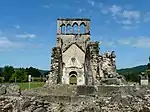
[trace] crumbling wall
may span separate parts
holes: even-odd
[[[51,62],[51,66],[50,71],[49,78],[47,82],[49,84],[56,84],[61,83],[62,71],[62,52],[60,47],[55,47],[52,49]]]
[[[58,95],[45,95],[44,93],[40,95],[37,95],[38,92],[32,92],[35,90],[30,90],[31,94],[32,95],[25,94],[25,92],[19,95],[15,95],[13,96],[8,94],[4,94],[0,96],[0,112],[80,112],[110,112],[149,112],[150,110],[150,87],[148,86],[112,86],[114,87],[108,86],[100,86],[96,87],[92,86],[78,86],[77,89],[79,91],[80,95],[72,95],[74,96],[68,95],[62,95],[61,93]],[[8,88],[14,88],[14,91],[11,92],[14,93],[17,89],[16,90],[14,86]],[[91,93],[88,95],[84,95],[88,92]],[[51,90],[50,93],[52,92]],[[95,91],[97,92],[92,92]],[[80,94],[83,93],[85,94]]]

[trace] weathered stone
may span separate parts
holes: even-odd
[[[150,112],[150,108],[145,106],[138,112]]]
[[[26,100],[22,103],[21,108],[23,110],[24,110],[30,106],[31,104],[30,100]]]
[[[13,84],[9,85],[6,89],[7,96],[8,95],[21,95],[21,91],[19,86],[18,85],[14,85]]]
[[[99,42],[91,42],[90,39],[90,28],[89,30],[90,24],[90,20],[88,19],[76,19],[76,21],[73,20],[75,19],[58,19],[57,23],[58,25],[58,29],[61,29],[61,25],[67,25],[65,26],[63,27],[68,27],[66,26],[71,23],[74,24],[79,24],[78,28],[78,33],[73,32],[69,33],[63,32],[62,34],[61,30],[57,30],[60,32],[58,33],[57,34],[56,45],[57,46],[52,49],[51,60],[51,66],[48,81],[46,81],[48,86],[52,85],[61,84],[82,85],[100,85],[101,83],[101,79],[113,78],[117,78],[118,75],[116,71],[116,64],[115,60],[116,56],[114,51],[110,52],[107,52],[103,54],[99,54]],[[80,30],[80,24],[84,22],[86,31],[85,33],[81,33]]]
[[[13,106],[13,104],[11,103],[6,104],[3,108],[5,110],[12,110]]]
[[[6,86],[0,86],[0,95],[2,95],[6,94]]]
[[[38,108],[32,112],[47,112],[46,109],[41,107],[42,108]]]

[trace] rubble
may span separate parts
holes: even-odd
[[[150,93],[149,95],[150,87],[148,86],[139,86],[138,90],[134,85],[132,89],[128,89],[127,87],[124,87],[124,92],[121,91],[123,91],[122,89],[116,90],[110,90],[113,91],[105,96],[103,96],[96,93],[94,94],[96,95],[79,95],[67,96],[72,100],[68,100],[62,96],[62,100],[58,100],[52,101],[50,97],[44,94],[45,95],[38,95],[38,96],[33,92],[32,93],[32,95],[27,95],[23,94],[19,96],[17,95],[13,95],[15,96],[4,94],[0,96],[0,112],[150,112]],[[55,98],[60,97],[54,95]],[[61,95],[61,94],[62,93],[58,94]],[[33,90],[29,90],[32,91],[33,91]]]

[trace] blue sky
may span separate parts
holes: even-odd
[[[51,50],[55,45],[56,35],[56,22],[57,18],[82,17],[91,18],[91,39],[94,41],[101,41],[100,48],[102,54],[105,51],[110,51],[115,50],[116,56],[117,56],[116,60],[117,68],[123,68],[137,66],[135,65],[147,64],[150,53],[150,6],[149,8],[150,1],[148,0],[110,0],[1,0],[0,7],[0,66],[11,65],[15,67],[28,67],[33,66],[42,69],[49,70],[50,66],[50,62]]]

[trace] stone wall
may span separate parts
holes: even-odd
[[[31,90],[27,92],[33,93],[31,95],[25,94],[25,92],[19,95],[14,95],[6,94],[7,92],[0,96],[0,112],[149,112],[150,110],[150,87],[148,86],[111,86],[101,86],[95,87],[89,86],[78,86],[76,90],[78,91],[76,92],[81,94],[80,95],[74,94],[73,96],[59,94],[58,96],[56,95],[45,95],[43,89],[43,95],[38,95],[33,92],[35,90]],[[15,88],[9,90],[13,90],[11,94],[16,93],[17,90],[15,86],[9,86],[9,88]],[[60,89],[62,88],[55,86],[57,87],[52,87],[50,88]],[[67,88],[66,84],[64,89],[69,88],[69,85]],[[88,93],[91,93],[88,95],[84,95]]]

